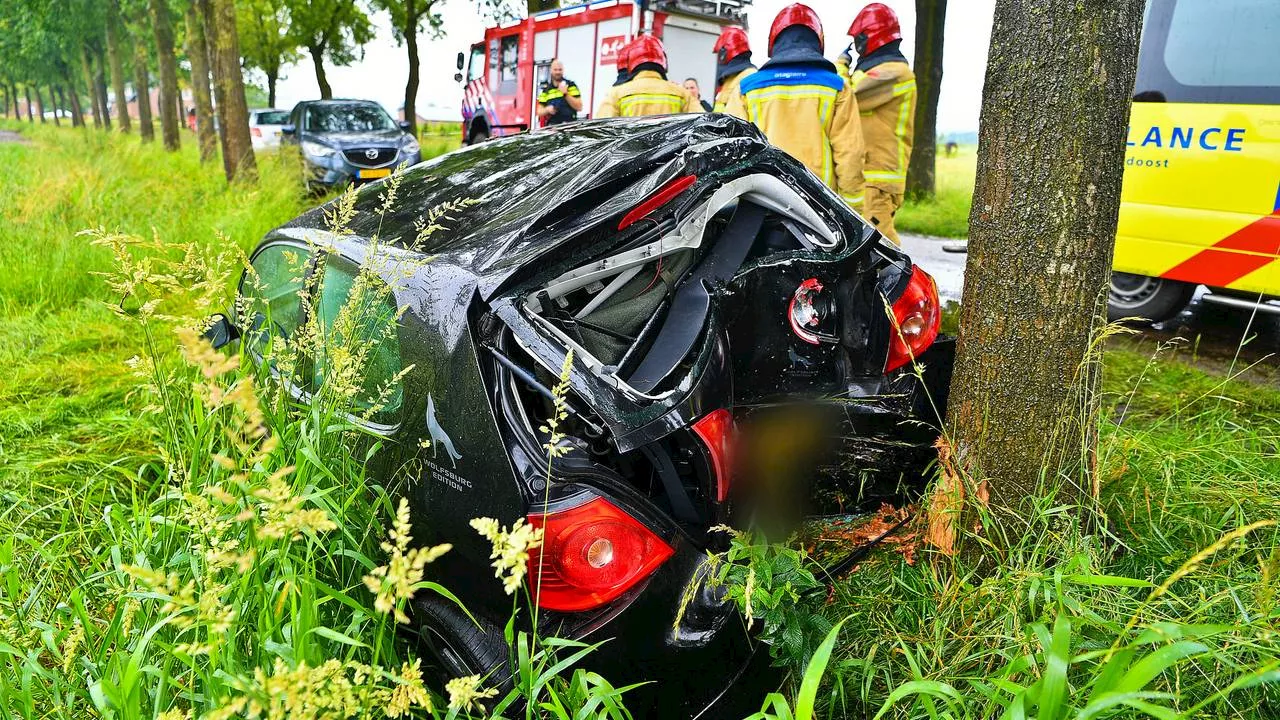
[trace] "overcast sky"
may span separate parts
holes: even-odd
[[[939,105],[938,129],[941,133],[977,130],[983,78],[995,0],[954,0],[949,4],[945,37],[943,85]],[[421,84],[417,100],[419,115],[436,119],[460,119],[461,88],[453,81],[456,54],[483,38],[484,24],[469,0],[447,0],[443,10],[445,37],[439,40],[424,40],[421,47]],[[407,73],[405,49],[394,42],[385,12],[372,15],[378,34],[365,48],[363,60],[348,67],[327,66],[328,78],[336,96],[368,98],[382,103],[393,115],[402,104]],[[821,15],[826,33],[827,55],[833,58],[850,43],[846,32],[861,2],[845,0],[812,0],[808,3]],[[300,100],[318,97],[318,87],[309,57],[304,56],[301,62],[285,69],[278,87],[277,106],[287,109]],[[778,11],[793,0],[756,0],[748,16],[750,38],[758,63],[763,61],[769,26]],[[914,53],[914,0],[883,0],[900,14],[904,33],[903,49],[909,60]]]

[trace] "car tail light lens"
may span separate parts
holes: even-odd
[[[803,341],[816,345],[820,343],[819,328],[829,313],[831,305],[822,293],[823,284],[815,278],[810,278],[803,281],[793,295],[788,308],[788,317],[790,326],[794,334]]]
[[[543,546],[531,552],[531,580],[540,608],[559,611],[580,611],[598,607],[615,599],[650,574],[674,553],[671,547],[637,520],[604,499],[597,497],[580,506],[544,514],[530,514],[529,521],[544,531]]]
[[[254,137],[263,137],[260,128],[256,127],[250,127],[251,133]]]
[[[722,502],[726,499],[730,485],[732,469],[732,445],[733,423],[732,413],[725,409],[719,409],[707,415],[695,423],[692,428],[708,449],[716,478],[717,490],[717,500]]]
[[[885,371],[889,372],[901,367],[920,355],[934,342],[940,329],[941,311],[935,280],[916,265],[905,292],[892,306],[894,319]]]
[[[655,210],[673,199],[696,182],[698,176],[692,175],[687,175],[671,181],[658,190],[654,194],[627,213],[619,223],[618,229],[622,230],[643,218]]]

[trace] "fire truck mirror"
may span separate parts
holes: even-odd
[[[457,55],[456,64],[457,70],[461,71],[464,66],[464,52],[458,52]],[[461,81],[461,75],[459,74],[456,79]]]

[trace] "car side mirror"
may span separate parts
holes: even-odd
[[[219,313],[208,317],[209,327],[203,332],[203,337],[210,342],[214,349],[218,349],[240,338],[240,330],[224,315]]]
[[[287,135],[291,136],[295,135],[297,129],[295,125],[291,124],[286,124],[281,127],[281,132],[283,135]]]
[[[409,121],[405,120],[399,120],[398,124],[401,130],[407,131],[410,129],[411,125]]]
[[[464,52],[458,52],[456,58],[456,66],[457,70],[461,71],[464,66]]]
[[[463,76],[461,72],[457,72],[459,73],[455,73],[454,78],[455,82],[460,83],[462,82],[463,78]]]

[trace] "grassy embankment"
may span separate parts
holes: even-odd
[[[914,566],[887,552],[866,561],[815,610],[835,619],[848,616],[821,700],[836,716],[871,716],[892,698],[894,716],[995,717],[1021,697],[1030,717],[1058,717],[1066,705],[1081,707],[1100,687],[1129,688],[1113,708],[1139,715],[1138,705],[1168,705],[1206,717],[1274,717],[1278,710],[1274,686],[1256,686],[1280,668],[1280,615],[1276,591],[1280,554],[1275,527],[1260,527],[1234,543],[1215,546],[1225,534],[1280,514],[1280,390],[1224,378],[1222,369],[1203,369],[1171,352],[1150,363],[1146,349],[1128,344],[1105,353],[1103,438],[1099,463],[1105,524],[1084,524],[1047,502],[1026,533],[983,563],[922,556]],[[226,188],[217,166],[200,167],[190,147],[175,156],[126,138],[36,128],[31,145],[0,144],[0,161],[14,170],[0,187],[0,382],[0,573],[6,579],[0,629],[6,643],[18,635],[32,642],[30,663],[0,661],[0,668],[37,667],[49,676],[102,671],[103,658],[63,659],[74,646],[106,647],[94,633],[106,631],[119,609],[76,594],[84,572],[140,561],[113,557],[123,538],[162,532],[145,514],[164,481],[161,444],[171,435],[148,410],[152,400],[126,362],[154,341],[103,304],[114,301],[97,273],[112,269],[112,255],[76,232],[96,226],[174,241],[249,248],[264,231],[296,214],[305,203],[289,170],[264,158],[262,182],[255,188]],[[188,677],[169,666],[141,667],[148,691],[178,698]],[[324,634],[334,648],[375,638],[368,618]],[[256,664],[224,656],[224,670],[201,686],[234,689],[224,681]],[[266,590],[268,608],[297,589],[284,580]],[[42,695],[36,696],[37,715],[61,716]],[[262,597],[247,594],[242,613],[261,612]],[[47,623],[42,631],[20,626],[23,617]],[[89,695],[73,698],[87,715]]]
[[[967,145],[959,147],[955,156],[946,158],[943,148],[939,148],[937,158],[936,197],[928,201],[918,201],[906,200],[896,217],[896,228],[902,231],[933,236],[963,238],[968,235],[968,220],[976,171],[976,146]]]

